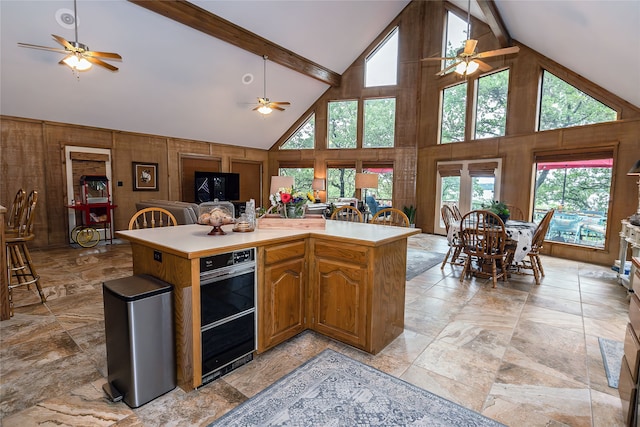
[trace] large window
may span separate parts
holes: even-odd
[[[372,148],[393,147],[394,144],[396,109],[395,111],[396,102],[395,98],[382,98],[378,99],[366,99],[364,102],[364,125],[363,148]]]
[[[298,128],[294,134],[285,141],[280,147],[280,149],[313,149],[315,145],[315,114],[311,114],[307,120]]]
[[[617,112],[545,70],[543,73],[540,98],[539,130],[546,130],[570,127],[617,120]]]
[[[509,71],[508,69],[481,77],[477,81],[477,87],[475,139],[504,136],[505,134],[507,111],[507,101],[509,78]]]
[[[442,93],[441,128],[440,143],[446,143],[464,141],[465,135],[466,108],[467,90],[467,83],[465,82],[444,89]]]
[[[390,164],[379,164],[363,163],[363,172],[368,173],[373,173],[378,175],[378,185],[377,189],[366,190],[368,195],[373,194],[376,200],[379,205],[391,207],[392,205],[393,191],[393,166]]]
[[[443,51],[444,53],[443,57],[456,58],[459,49],[463,48],[468,37],[467,30],[467,22],[451,12],[448,12],[446,19],[446,35],[444,41]],[[455,58],[451,60],[446,60],[443,65],[443,69],[451,65],[455,62]]]
[[[330,101],[328,104],[328,148],[333,149],[356,148],[357,141],[357,128],[358,102],[355,100],[350,100],[346,101]]]
[[[355,176],[356,170],[354,166],[348,165],[330,165],[327,169],[327,197],[329,202],[335,201],[339,198],[350,198],[355,197]]]
[[[564,156],[555,154],[543,156],[537,156],[534,210],[536,222],[540,220],[546,211],[553,208],[555,211],[546,238],[554,241],[603,248],[606,240],[606,227],[608,216],[613,161],[612,153],[593,153]]]
[[[284,176],[290,176],[294,177],[294,189],[307,192],[312,190],[312,184],[314,176],[314,167],[302,167],[288,166],[279,168],[279,175]]]
[[[398,29],[397,27],[365,58],[365,87],[370,87],[390,85],[397,85],[398,44]]]

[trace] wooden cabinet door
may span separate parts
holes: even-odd
[[[264,256],[262,289],[259,290],[258,321],[258,351],[262,352],[302,332],[306,327],[305,315],[306,311],[305,305],[307,290],[306,286],[307,280],[306,273],[305,240],[267,247],[264,251]]]
[[[326,259],[316,258],[314,266],[314,276],[315,292],[313,328],[320,333],[363,349],[367,344],[366,330],[367,271],[365,267],[349,265],[342,262]]]

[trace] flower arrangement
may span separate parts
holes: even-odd
[[[281,188],[278,193],[272,194],[269,197],[272,206],[276,206],[281,215],[287,218],[299,218],[304,216],[307,201],[315,202],[315,199],[311,191],[305,193],[293,188]]]

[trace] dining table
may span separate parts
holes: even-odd
[[[532,222],[517,220],[507,220],[505,223],[505,231],[509,241],[507,245],[513,249],[513,254],[511,261],[515,263],[519,262],[526,258],[531,249],[533,238],[538,225]],[[461,225],[460,222],[455,222],[450,225],[447,236],[447,238],[450,244],[458,239]]]

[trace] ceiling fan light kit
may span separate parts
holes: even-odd
[[[59,63],[70,67],[74,74],[79,78],[78,71],[85,71],[91,68],[93,64],[99,65],[111,71],[117,71],[118,68],[98,58],[103,58],[113,60],[121,60],[122,58],[118,53],[90,51],[87,45],[78,42],[78,25],[76,0],[74,0],[74,8],[73,17],[66,15],[70,15],[63,9],[57,11],[61,14],[60,18],[64,17],[64,24],[71,24],[73,21],[73,27],[75,30],[75,41],[68,41],[63,37],[52,34],[53,38],[65,48],[62,49],[23,43],[18,43],[19,47],[24,47],[52,51],[67,54]]]
[[[264,97],[258,97],[258,105],[252,110],[264,115],[268,115],[274,110],[284,111],[284,108],[281,106],[287,106],[291,104],[288,102],[282,102],[270,101],[266,96],[266,63],[268,58],[267,54],[263,56],[264,64],[264,72],[263,76],[264,80]]]
[[[478,41],[470,38],[470,0],[469,0],[467,11],[467,39],[463,47],[457,53],[455,57],[431,57],[421,59],[424,61],[430,60],[445,61],[454,60],[453,64],[447,66],[436,74],[436,76],[443,76],[452,70],[458,75],[466,77],[478,71],[486,72],[491,70],[492,66],[478,59],[481,58],[487,58],[515,53],[519,52],[519,46],[514,46],[490,51],[480,52],[476,52],[476,48]]]

